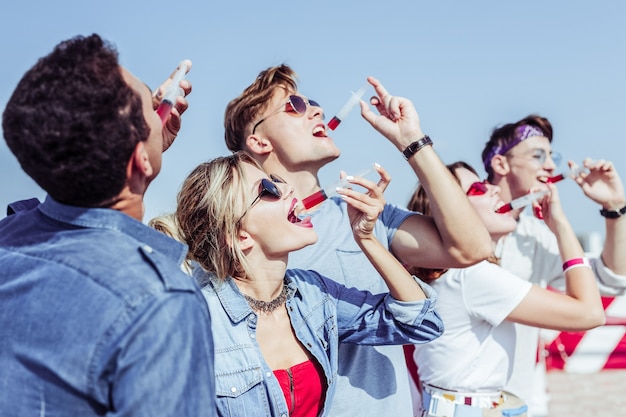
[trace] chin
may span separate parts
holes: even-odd
[[[310,229],[312,232],[310,238],[309,238],[304,242],[306,242],[303,247],[309,246],[314,244],[318,241],[318,237],[317,233],[312,230],[314,229]]]
[[[338,150],[337,152],[322,158],[321,158],[325,165],[335,160],[340,157],[340,153]]]
[[[311,228],[305,229],[304,228],[301,230],[306,230],[306,233],[302,233],[299,239],[294,238],[294,244],[290,250],[291,251],[295,251],[306,247],[316,243],[318,240],[318,236],[316,232]]]

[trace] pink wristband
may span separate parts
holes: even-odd
[[[566,272],[571,269],[578,267],[591,267],[589,261],[586,257],[581,257],[583,258],[573,258],[564,262],[562,266],[563,267],[563,271]]]

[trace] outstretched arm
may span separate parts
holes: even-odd
[[[564,263],[566,282],[566,294],[534,286],[523,300],[508,317],[509,320],[528,325],[545,328],[574,331],[585,330],[604,324],[605,320],[604,311],[595,278],[591,268],[583,263],[584,257],[583,250],[574,232],[561,207],[557,190],[554,184],[548,184],[552,194],[543,197],[540,203],[541,212],[544,220],[557,239],[561,256]]]
[[[366,103],[361,102],[361,114],[373,127],[390,141],[401,153],[416,142],[419,149],[410,156],[410,149],[404,155],[408,155],[408,161],[428,194],[431,202],[432,217],[419,215],[409,217],[400,227],[394,237],[391,247],[393,253],[407,264],[433,268],[444,268],[469,266],[486,258],[492,253],[492,243],[489,234],[456,180],[440,159],[432,147],[427,144],[420,148],[425,136],[421,129],[419,117],[411,101],[405,98],[390,95],[381,83],[372,76],[367,79],[378,94],[370,99],[370,103],[376,107],[379,114],[375,114]]]

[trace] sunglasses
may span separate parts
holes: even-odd
[[[287,102],[284,106],[282,106],[277,110],[271,113],[262,119],[257,122],[253,127],[252,134],[254,134],[257,127],[264,121],[269,117],[280,112],[295,113],[301,116],[305,114],[308,106],[315,107],[321,107],[316,101],[304,98],[300,96],[296,95],[290,95]]]
[[[270,174],[270,179],[265,178],[261,179],[259,186],[259,190],[258,194],[243,214],[238,220],[237,223],[241,222],[241,221],[249,211],[261,198],[265,196],[269,196],[277,200],[282,196],[282,193],[276,184],[282,183],[282,184],[286,183],[282,178],[274,174]]]
[[[528,153],[515,155],[515,154],[508,155],[509,157],[522,156],[528,157],[538,164],[539,166],[543,166],[547,159],[548,153],[543,149],[535,149]],[[559,166],[562,158],[560,153],[556,152],[551,152],[550,156],[555,165]]]
[[[486,194],[488,191],[487,184],[489,184],[487,180],[485,180],[481,182],[476,182],[472,183],[466,193],[467,196],[478,196]]]

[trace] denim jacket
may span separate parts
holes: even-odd
[[[435,311],[436,293],[427,285],[418,280],[428,299],[416,302],[398,302],[388,294],[373,295],[368,292],[346,287],[313,271],[287,269],[286,280],[289,289],[286,305],[296,337],[322,366],[326,379],[327,388],[322,416],[326,416],[334,396],[338,369],[337,356],[339,342],[372,345],[422,343],[435,339],[443,333],[443,323]],[[244,298],[231,278],[221,281],[197,267],[193,275],[203,287],[203,294],[208,304],[212,319],[215,348],[215,366],[218,415],[235,417],[264,416],[288,417],[288,409],[280,386],[272,371],[264,360],[256,340],[257,317]]]
[[[183,245],[117,210],[85,208],[63,205],[48,197],[42,205],[35,199],[11,204],[8,217],[0,221],[0,376],[0,416],[7,416],[153,416],[215,416],[213,354],[208,311],[197,284],[178,267],[187,250]]]

